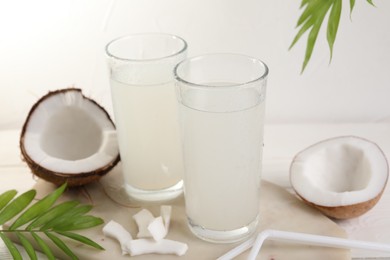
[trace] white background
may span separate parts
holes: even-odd
[[[289,52],[288,48],[296,33],[295,25],[301,12],[299,8],[300,0],[147,0],[62,0],[16,0],[10,1],[0,0],[0,129],[17,129],[21,127],[30,108],[37,99],[48,91],[74,85],[83,89],[86,94],[101,103],[111,114],[111,100],[104,57],[104,45],[113,38],[127,33],[148,32],[165,32],[179,35],[188,41],[190,56],[212,52],[238,52],[256,57],[267,63],[270,68],[267,103],[267,122],[275,124],[286,123],[342,123],[390,122],[390,0],[375,0],[376,8],[361,0],[357,1],[351,19],[349,15],[349,1],[343,0],[343,10],[332,62],[329,66],[329,53],[323,25],[312,59],[304,73],[300,74],[304,53],[306,36]],[[112,5],[111,16],[107,15]]]
[[[186,39],[189,45],[189,56],[212,52],[238,52],[262,59],[270,68],[267,103],[267,118],[264,175],[282,186],[289,186],[288,175],[289,163],[296,152],[313,143],[330,136],[355,134],[376,142],[382,147],[386,155],[390,154],[389,132],[390,112],[390,0],[374,0],[377,7],[372,7],[363,0],[358,0],[351,20],[349,14],[349,0],[343,0],[343,10],[332,62],[329,66],[329,52],[323,26],[312,59],[303,75],[300,74],[304,53],[306,36],[289,52],[288,48],[296,33],[295,25],[301,12],[299,8],[300,0],[115,0],[18,0],[0,0],[0,148],[0,170],[4,176],[1,188],[5,190],[9,188],[29,189],[35,181],[26,177],[30,175],[20,157],[17,131],[4,131],[20,129],[32,105],[43,95],[49,91],[74,85],[83,89],[85,94],[98,101],[112,114],[111,100],[104,55],[104,46],[109,40],[128,33],[149,32],[162,32],[176,34]],[[350,238],[390,243],[388,216],[389,191],[378,205],[366,215],[343,224]],[[112,5],[112,12],[108,18],[107,13]],[[285,124],[299,124],[289,127]]]

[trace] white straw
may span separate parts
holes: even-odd
[[[256,239],[257,238],[253,237],[234,248],[223,255],[220,257],[216,259],[219,260],[229,260],[234,258],[247,250],[252,247]]]
[[[266,239],[300,243],[311,245],[324,246],[329,247],[342,248],[353,249],[351,248],[390,252],[390,245],[386,244],[355,240],[352,240],[334,237],[308,234],[292,232],[273,230],[264,230],[263,232],[259,233],[256,239],[252,238],[242,244],[231,250],[222,256],[217,259],[220,260],[226,260],[234,258],[248,249],[252,246],[252,249],[247,259],[252,260],[256,259],[257,256],[263,243]]]

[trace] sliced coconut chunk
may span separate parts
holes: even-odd
[[[143,209],[137,213],[134,216],[133,214],[133,219],[134,219],[138,227],[138,232],[137,237],[140,238],[148,238],[153,237],[148,229],[149,224],[155,219],[153,215],[150,211],[146,209]]]
[[[111,220],[104,226],[102,231],[105,236],[113,238],[117,240],[120,244],[122,251],[122,255],[130,254],[129,253],[126,244],[128,241],[132,240],[132,236],[131,235],[123,226],[116,222],[112,220]]]
[[[126,245],[128,250],[132,256],[154,253],[161,254],[174,254],[180,256],[184,255],[188,249],[188,245],[184,243],[167,239],[163,239],[159,241],[155,241],[151,239],[137,239],[128,241]]]
[[[162,215],[158,217],[151,221],[147,228],[154,240],[158,241],[164,238],[165,238],[168,233],[169,228],[170,224],[171,214],[172,210],[172,206],[164,205],[162,205],[160,209],[160,214]]]
[[[165,237],[167,233],[167,230],[164,224],[163,219],[161,216],[156,218],[148,225],[147,229],[155,241],[159,241]]]
[[[163,239],[167,234],[169,229],[172,207],[167,205],[162,205],[160,209],[160,216],[156,218],[153,215],[149,210],[143,209],[133,216],[133,218],[136,222],[138,226],[139,231],[137,235],[138,238],[152,238],[157,241]]]
[[[23,157],[33,172],[40,177],[57,184],[68,182],[68,186],[82,185],[98,179],[116,165],[119,160],[119,152],[114,124],[105,110],[93,100],[85,97],[79,89],[70,88],[50,92],[39,100],[31,109],[22,130],[20,141],[20,146]]]
[[[171,216],[172,212],[172,206],[166,205],[162,205],[160,209],[162,219],[163,219],[166,232],[168,232],[170,225]]]
[[[339,137],[323,141],[309,147],[296,155],[292,162],[290,169],[290,177],[291,185],[299,196],[305,201],[321,210],[325,214],[332,217],[342,219],[354,217],[361,215],[373,207],[379,199],[386,185],[388,177],[388,165],[386,157],[380,148],[374,143],[359,137],[347,136],[349,137]]]
[[[103,229],[103,233],[107,236],[113,237],[120,242],[122,250],[122,254],[128,253],[132,256],[154,253],[159,254],[174,254],[180,256],[184,255],[188,249],[188,245],[184,243],[163,238],[167,235],[170,223],[172,207],[163,205],[160,209],[161,213],[161,216],[154,218],[151,212],[146,209],[142,209],[132,217],[137,223],[139,230],[138,237],[142,236],[151,238],[142,238],[133,240],[130,234],[119,224],[111,220]]]

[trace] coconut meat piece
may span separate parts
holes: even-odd
[[[127,249],[126,243],[131,240],[133,239],[131,235],[122,225],[118,223],[113,220],[111,220],[103,227],[102,231],[105,236],[113,238],[119,242],[122,250],[122,255],[125,255],[129,253]]]
[[[155,253],[158,254],[174,254],[180,256],[184,255],[188,249],[188,245],[182,242],[166,239],[164,237],[167,235],[171,217],[172,207],[168,205],[162,205],[160,209],[161,215],[155,219],[153,215],[148,209],[143,209],[134,215],[133,218],[138,226],[139,232],[137,237],[146,236],[147,238],[132,239],[131,235],[125,230],[123,226],[112,220],[102,229],[105,236],[114,238],[120,243],[123,255],[128,253],[132,256]]]
[[[317,205],[325,206],[329,207],[350,205],[360,203],[374,198],[383,190],[387,180],[388,172],[388,166],[387,161],[383,153],[377,145],[361,138],[353,137],[341,137],[324,141],[310,147],[300,153],[294,158],[290,171],[290,179],[292,185],[298,194],[305,199]]]
[[[158,242],[150,239],[138,239],[134,240],[129,240],[126,244],[128,250],[131,256],[134,256],[154,253],[159,254],[174,254],[180,256],[184,256],[188,248],[188,244],[184,243],[167,239],[163,239]]]
[[[118,154],[118,149],[115,128],[111,121],[107,118],[107,114],[95,103],[88,99],[84,98],[80,91],[67,91],[62,93],[49,96],[42,102],[39,103],[34,112],[30,115],[30,119],[25,132],[24,139],[25,150],[32,160],[38,163],[43,167],[52,171],[68,174],[74,174],[93,171],[102,167],[110,163]]]

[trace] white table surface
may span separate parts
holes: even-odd
[[[339,124],[331,125],[327,124],[321,125],[266,125],[265,130],[263,164],[263,178],[274,183],[291,190],[289,179],[289,166],[294,155],[301,150],[312,144],[325,139],[337,136],[352,135],[363,137],[377,143],[382,149],[388,158],[390,158],[390,124],[380,124]],[[35,181],[26,165],[21,159],[19,148],[19,130],[8,130],[6,131],[0,131],[0,193],[10,189],[15,189],[20,192],[28,190],[34,185]],[[372,209],[361,217],[337,222],[347,233],[350,239],[354,239],[386,243],[390,243],[390,200],[390,188],[387,187],[379,203]],[[352,257],[355,259],[390,259],[390,254],[381,252],[352,250]],[[0,259],[12,259],[1,241],[0,242]]]

